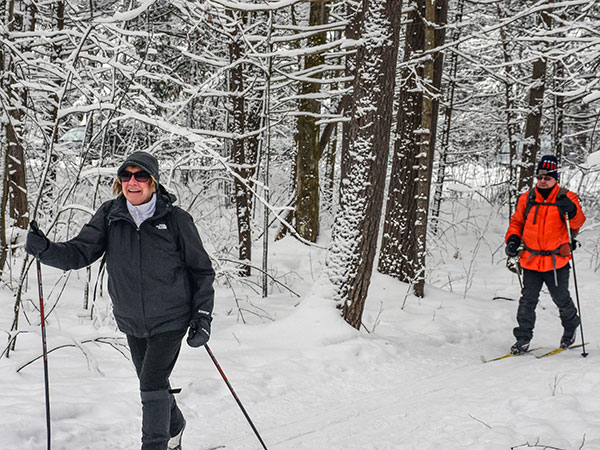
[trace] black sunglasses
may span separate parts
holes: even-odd
[[[145,171],[140,171],[133,173],[129,171],[125,170],[119,174],[120,181],[124,182],[128,182],[131,180],[132,176],[134,177],[136,181],[144,183],[149,181],[151,177],[150,174]]]
[[[540,176],[535,177],[538,179],[536,180],[545,181],[549,181],[554,178],[553,177],[540,175]]]

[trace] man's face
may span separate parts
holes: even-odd
[[[548,189],[554,187],[554,186],[557,182],[557,180],[553,177],[546,175],[539,175],[535,178],[537,178],[537,187],[541,189]]]
[[[140,167],[134,166],[128,166],[119,176],[121,180],[123,193],[126,198],[132,205],[137,206],[148,202],[155,191],[155,185],[148,173]],[[140,180],[136,179],[135,173],[140,178]]]

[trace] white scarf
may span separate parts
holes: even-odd
[[[144,204],[138,205],[134,205],[127,201],[127,207],[130,214],[136,224],[138,228],[143,222],[154,215],[156,207],[156,196],[157,195],[153,194],[150,200]]]

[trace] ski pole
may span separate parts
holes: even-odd
[[[520,286],[522,292],[523,289],[523,283],[521,275],[521,270],[520,261],[521,260],[517,259],[515,264],[516,268],[516,273],[518,277],[518,279]]]
[[[580,329],[582,341],[582,356],[586,358],[588,354],[585,350],[585,341],[583,331],[583,325],[581,315],[582,317],[578,291],[578,287],[574,257],[573,250],[571,247],[571,257],[573,269],[573,273],[574,279],[575,289],[577,304],[580,320]],[[572,242],[572,238],[570,224],[568,214],[565,214],[565,218],[569,241],[570,246]]]
[[[251,427],[261,444],[263,449],[268,450],[259,433],[246,411],[234,390],[212,352],[207,343],[204,346],[217,369],[230,391]]]
[[[50,407],[49,385],[48,366],[48,358],[46,338],[45,316],[44,309],[41,264],[39,257],[36,257],[37,274],[41,322],[42,344],[44,371],[45,390],[46,412],[47,442],[47,450],[51,450],[51,430]],[[38,233],[39,231],[36,221],[31,221],[30,226],[32,231]]]

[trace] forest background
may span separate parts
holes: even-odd
[[[510,215],[518,193],[531,186],[536,160],[544,153],[555,153],[562,167],[574,169],[578,191],[593,223],[598,209],[598,170],[585,165],[588,155],[599,149],[599,4],[591,1],[447,1],[200,1],[84,2],[4,0],[2,4],[0,101],[1,113],[0,267],[4,281],[16,292],[15,327],[18,322],[21,286],[32,261],[18,255],[22,232],[33,218],[56,240],[71,237],[103,201],[111,197],[112,169],[132,150],[146,149],[160,158],[166,187],[176,191],[180,204],[200,225],[219,222],[227,228],[210,237],[220,273],[239,279],[259,272],[262,296],[269,295],[268,243],[289,233],[309,246],[327,235],[328,256],[327,271],[345,320],[358,329],[375,261],[377,270],[410,284],[418,297],[424,295],[428,241],[442,238],[446,223],[442,207],[464,187]],[[483,170],[488,181],[481,186],[471,176]],[[262,242],[262,258],[251,255],[256,242]]]

